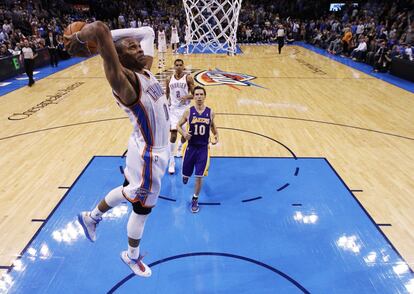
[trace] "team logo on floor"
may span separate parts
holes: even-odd
[[[265,88],[261,86],[250,82],[252,80],[257,78],[251,75],[224,71],[217,69],[214,70],[205,70],[200,72],[195,75],[195,80],[200,84],[204,86],[208,86],[227,85],[234,88],[238,89],[237,86],[254,86],[262,88]]]

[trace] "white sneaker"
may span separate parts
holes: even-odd
[[[138,256],[140,257],[136,260],[129,258],[127,251],[123,251],[120,256],[123,262],[130,267],[131,270],[137,275],[143,277],[150,277],[152,273],[151,269],[144,263],[142,261],[143,256]]]
[[[78,220],[82,227],[86,237],[92,242],[96,242],[96,227],[100,220],[95,220],[90,216],[90,212],[85,211],[78,214]]]
[[[175,172],[175,163],[174,159],[171,159],[169,165],[168,170],[169,174],[174,174]]]

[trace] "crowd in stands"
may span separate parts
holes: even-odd
[[[76,19],[84,18],[87,16],[75,10],[69,5],[63,1],[18,1],[9,1],[5,0],[0,6],[0,58],[4,57],[20,55],[24,46],[24,41],[27,40],[30,47],[36,49],[51,47],[56,47],[59,51],[60,58],[67,58],[63,44],[63,31],[67,24]],[[48,41],[48,36],[52,36],[53,42]]]
[[[413,61],[414,54],[412,45],[414,44],[414,3],[407,1],[396,1],[390,2],[370,1],[359,7],[350,6],[344,9],[342,13],[338,15],[332,15],[305,23],[303,35],[303,39],[307,42],[311,44],[327,50],[328,53],[338,55],[347,56],[357,61],[364,62],[373,66],[375,71],[386,72],[389,70],[392,58],[401,58]]]
[[[361,1],[358,6],[354,6],[353,1],[349,2],[339,11],[329,12],[329,1],[281,0],[277,1],[265,0],[258,1],[244,0],[239,16],[238,41],[243,43],[274,42],[279,25],[284,25],[287,42],[303,41],[327,50],[331,54],[347,56],[356,60],[370,64],[378,71],[387,71],[392,57],[396,57],[413,60],[414,26],[414,0],[397,0],[393,1],[379,0]],[[59,51],[64,51],[62,35],[64,27],[71,22],[78,19],[99,19],[105,21],[111,29],[131,27],[152,26],[156,32],[159,27],[163,27],[169,37],[170,28],[174,24],[178,26],[180,41],[184,41],[186,19],[182,2],[174,0],[115,1],[103,0],[86,1],[89,6],[89,11],[83,11],[70,4],[70,0],[5,0],[0,6],[0,57],[20,54],[23,39],[28,39],[31,45],[37,48],[45,48],[47,36],[51,31],[58,44]]]
[[[349,57],[357,61],[365,62],[373,66],[374,71],[388,72],[392,58],[401,58],[413,61],[414,54],[413,50],[414,40],[414,1],[368,1],[355,7],[351,1],[339,11],[333,12],[327,12],[320,16],[301,19],[288,17],[291,15],[300,15],[309,17],[309,13],[304,5],[298,5],[301,1],[291,1],[291,7],[287,6],[285,10],[275,5],[267,5],[245,2],[240,15],[238,35],[238,41],[247,43],[266,42],[275,42],[279,23],[283,24],[286,31],[286,39],[288,43],[295,41],[302,41],[326,49],[328,53]],[[295,10],[295,14],[289,14],[289,8]],[[323,9],[327,10],[328,6]]]

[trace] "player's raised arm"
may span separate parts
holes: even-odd
[[[111,30],[111,34],[114,42],[122,38],[126,38],[126,37],[135,39],[139,41],[145,57],[146,63],[145,67],[147,70],[151,70],[154,54],[154,46],[155,34],[153,29],[148,26],[137,28],[131,28],[119,29]]]
[[[91,41],[95,42],[99,53],[103,59],[106,77],[112,88],[117,94],[123,103],[127,105],[134,103],[137,99],[137,95],[134,86],[139,86],[131,84],[130,80],[134,81],[133,72],[125,68],[121,65],[109,28],[102,21],[97,21],[86,25],[82,29],[82,30],[69,36],[64,36],[67,42],[66,47],[69,54],[79,56],[88,56],[89,52],[86,45],[86,42]]]

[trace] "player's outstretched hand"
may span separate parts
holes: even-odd
[[[82,43],[78,41],[77,37],[75,32],[75,34],[69,35],[64,35],[64,39],[65,47],[67,51],[71,56],[86,57],[90,56],[91,54],[90,50],[89,49],[86,44],[87,43]]]

